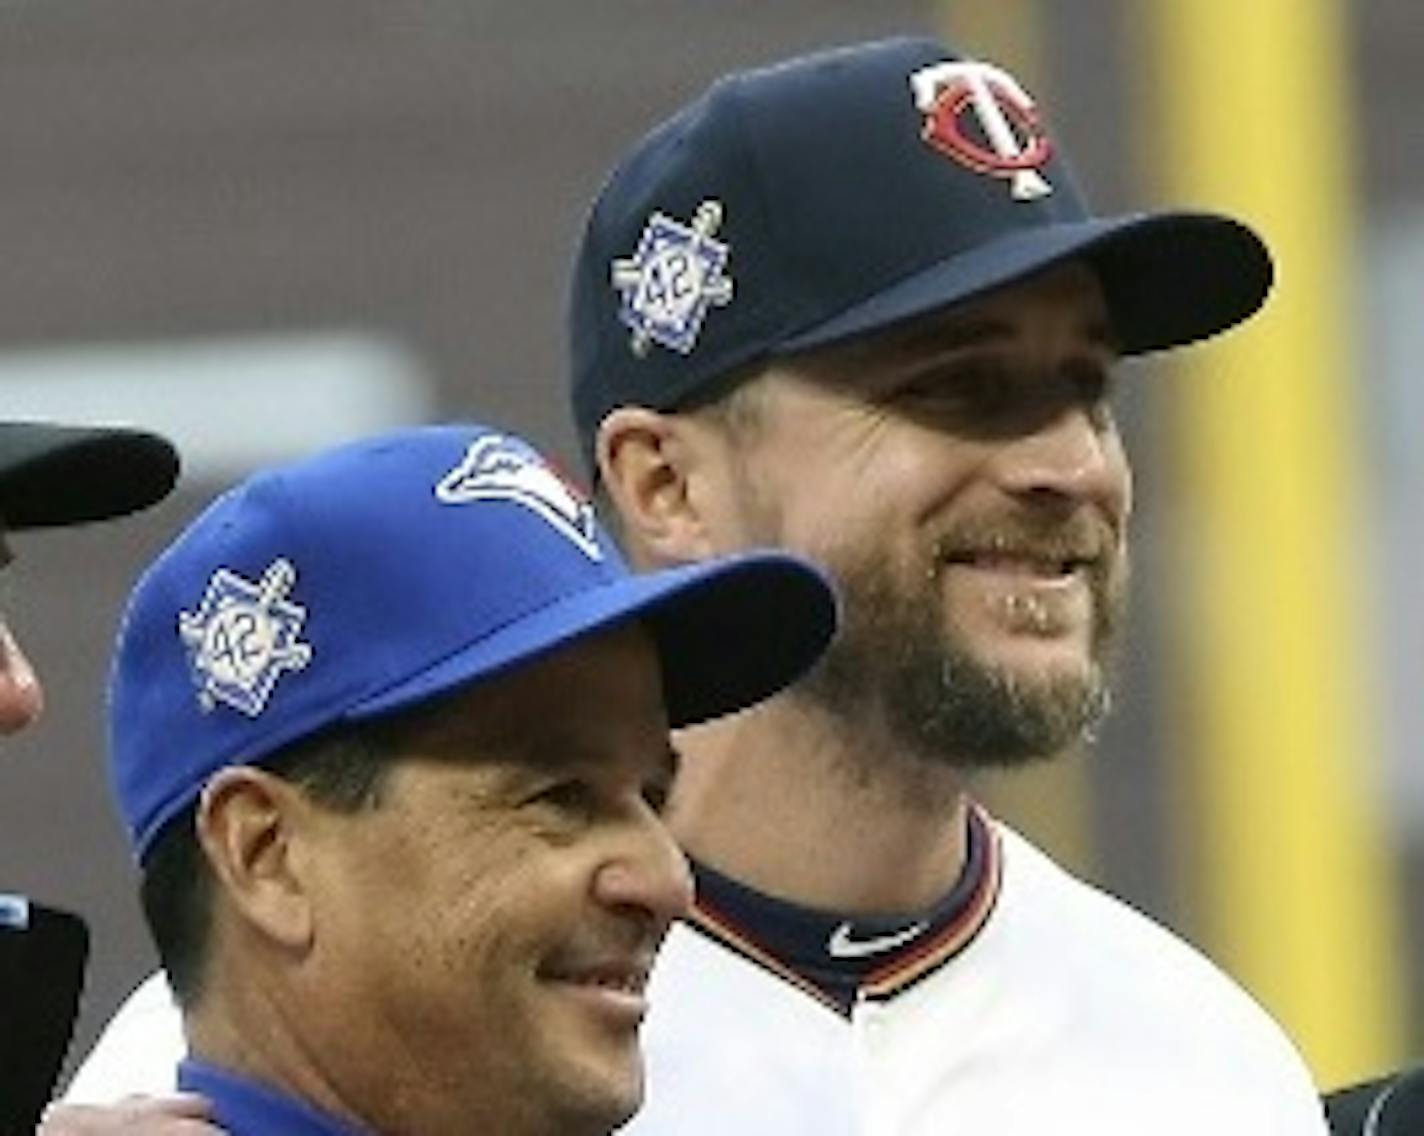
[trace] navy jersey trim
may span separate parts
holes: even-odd
[[[962,952],[976,937],[993,911],[1001,886],[1002,852],[1000,838],[985,810],[972,801],[966,810],[967,852],[965,865],[954,887],[928,911],[869,919],[805,907],[763,894],[698,863],[693,864],[698,893],[688,923],[694,929],[848,1017],[857,1001],[885,1001],[913,987]]]

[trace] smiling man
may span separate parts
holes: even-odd
[[[783,554],[757,554],[630,578],[583,499],[522,442],[480,427],[412,429],[359,443],[257,477],[220,498],[155,562],[136,587],[119,636],[110,697],[111,778],[141,867],[144,908],[183,1015],[188,1047],[178,1083],[211,1101],[213,1120],[232,1133],[375,1132],[574,1136],[607,1132],[636,1110],[643,1094],[638,1029],[647,1008],[645,986],[659,942],[691,898],[687,864],[658,815],[676,765],[667,730],[741,708],[781,687],[812,663],[834,628],[834,598],[814,570]]]
[[[610,175],[588,219],[573,277],[570,326],[574,411],[586,452],[636,564],[658,569],[754,546],[783,546],[824,563],[842,589],[844,626],[823,660],[804,680],[752,712],[687,732],[668,820],[692,859],[699,887],[692,917],[674,929],[655,974],[648,1037],[650,1100],[628,1133],[928,1136],[945,1132],[1295,1135],[1325,1131],[1318,1097],[1293,1046],[1250,998],[1190,947],[1111,897],[1074,879],[965,795],[970,773],[1049,758],[1090,738],[1108,708],[1112,651],[1123,618],[1132,476],[1113,412],[1113,375],[1120,357],[1200,340],[1250,316],[1270,289],[1270,257],[1250,229],[1215,214],[1090,215],[1033,99],[1009,73],[926,40],[896,40],[855,46],[726,77],[643,139]]]

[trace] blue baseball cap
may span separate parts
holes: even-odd
[[[333,723],[377,717],[509,670],[603,628],[635,617],[650,629],[659,653],[669,722],[679,727],[746,707],[792,682],[818,658],[836,628],[836,601],[822,574],[804,561],[778,553],[754,553],[650,574],[632,574],[596,520],[590,502],[527,443],[482,425],[406,429],[335,449],[256,476],[217,499],[152,565],[136,584],[119,631],[108,702],[110,776],[136,853],[141,860],[163,826],[191,804],[214,771],[229,764],[252,763]]]
[[[0,522],[7,531],[80,524],[132,513],[159,501],[172,489],[179,471],[179,457],[169,441],[147,431],[118,427],[89,427],[30,421],[0,421]]]
[[[1209,212],[1159,212],[1095,217],[1079,194],[1064,153],[1028,92],[1008,72],[924,38],[899,38],[844,47],[725,77],[639,142],[609,177],[591,210],[576,258],[569,296],[568,326],[573,410],[584,453],[592,470],[594,441],[603,416],[622,404],[673,410],[713,391],[717,382],[761,361],[847,340],[962,301],[1068,260],[1084,260],[1100,277],[1118,344],[1131,355],[1202,339],[1239,322],[1261,306],[1273,280],[1270,257],[1260,238],[1241,222]]]

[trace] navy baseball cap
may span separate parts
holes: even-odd
[[[817,659],[836,628],[836,601],[822,574],[802,560],[778,553],[756,553],[648,574],[631,574],[585,498],[524,441],[481,425],[407,429],[351,444],[256,476],[220,497],[147,569],[133,592],[119,632],[108,703],[110,776],[139,859],[165,824],[192,803],[209,777],[224,765],[252,763],[333,723],[377,717],[502,672],[626,619],[640,619],[658,646],[669,724],[682,727],[763,700],[797,677]]]
[[[0,527],[8,531],[78,524],[115,517],[140,510],[162,499],[173,487],[179,471],[178,455],[168,440],[148,432],[129,428],[85,427],[39,422],[4,421],[0,423]]]
[[[1183,344],[1217,333],[1258,309],[1273,280],[1269,253],[1253,231],[1234,219],[1210,213],[1161,212],[1094,217],[1081,197],[1062,151],[1029,95],[1011,74],[926,39],[899,38],[836,49],[725,77],[640,141],[605,183],[589,216],[575,262],[568,312],[573,410],[587,460],[603,416],[621,404],[672,410],[707,392],[714,381],[765,359],[836,343],[951,305],[1070,259],[1086,261],[1101,279],[1117,340],[1128,355]]]

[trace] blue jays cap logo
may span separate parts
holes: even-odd
[[[180,612],[178,627],[198,690],[199,703],[206,712],[220,702],[253,718],[261,714],[282,672],[304,669],[312,655],[311,646],[298,640],[307,609],[286,598],[297,578],[292,564],[279,558],[266,569],[260,581],[252,582],[225,568],[218,569],[210,580],[197,612]]]
[[[604,557],[598,542],[597,524],[591,503],[547,464],[537,452],[516,438],[490,433],[473,442],[459,464],[442,478],[435,488],[435,496],[445,504],[458,505],[480,500],[506,500],[527,507],[548,522],[592,560],[599,561]]]
[[[653,342],[687,356],[694,348],[709,307],[726,305],[733,296],[733,281],[723,274],[730,252],[730,245],[713,238],[723,219],[723,206],[710,199],[699,205],[690,226],[656,211],[647,221],[634,256],[613,261],[611,282],[622,298],[617,318],[632,331],[629,344],[636,355],[645,356]]]

